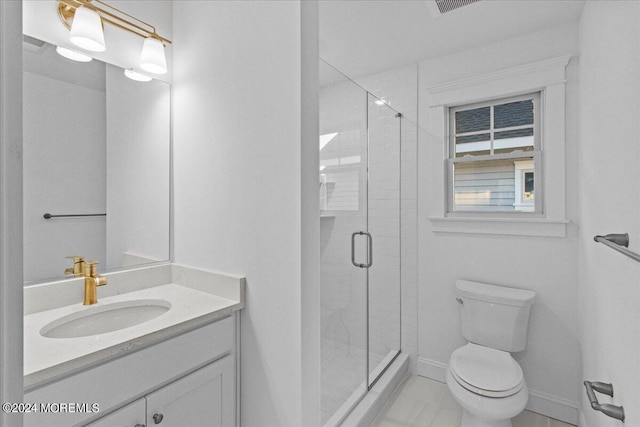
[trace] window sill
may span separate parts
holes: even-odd
[[[475,234],[498,235],[528,236],[545,237],[565,237],[568,220],[556,220],[532,218],[505,218],[451,217],[429,217],[433,227],[433,232],[438,233],[456,233]]]

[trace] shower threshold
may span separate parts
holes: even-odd
[[[331,427],[338,426],[345,427],[370,425],[393,392],[402,381],[408,370],[408,357],[405,353],[392,352],[387,354],[370,375],[370,381],[374,381],[371,389],[363,397],[360,391],[368,386],[364,383],[348,398],[327,422],[322,427]]]

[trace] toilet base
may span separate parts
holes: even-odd
[[[497,420],[492,420],[479,418],[475,416],[465,409],[463,409],[462,418],[461,417],[460,427],[512,427],[511,419]]]
[[[528,391],[525,383],[521,390],[515,394],[507,397],[499,398],[494,398],[481,396],[469,391],[461,386],[453,377],[450,371],[447,369],[446,382],[448,387],[453,397],[460,405],[463,409],[463,413],[460,427],[512,427],[511,418],[516,416],[522,412],[526,406],[528,399]]]

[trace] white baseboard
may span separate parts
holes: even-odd
[[[526,409],[574,425],[578,424],[578,403],[561,398],[547,393],[529,389],[529,400]],[[440,382],[445,382],[448,365],[443,363],[419,357],[417,361],[417,374]],[[581,416],[581,422],[585,419]],[[586,424],[580,427],[587,427]]]
[[[444,383],[446,379],[446,373],[449,365],[439,362],[420,357],[418,357],[417,362],[417,374],[421,376],[425,377]]]
[[[578,421],[578,403],[571,401],[546,393],[529,389],[529,400],[526,409],[570,424],[576,425]]]

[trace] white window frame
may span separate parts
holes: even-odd
[[[449,107],[447,117],[449,133],[449,153],[447,177],[447,216],[454,217],[473,217],[479,215],[490,217],[499,217],[507,215],[526,215],[532,217],[542,217],[543,209],[544,180],[541,169],[542,157],[542,138],[541,134],[543,113],[542,112],[542,94],[537,91],[528,94],[489,100],[477,103]],[[513,160],[515,164],[519,159],[533,158],[536,191],[536,195],[533,212],[529,209],[525,211],[520,210],[508,211],[454,211],[454,204],[454,169],[456,164],[498,160]],[[456,157],[455,136],[454,122],[452,118],[455,112],[503,104],[532,99],[534,104],[534,121],[533,125],[534,135],[534,151]],[[489,133],[504,131],[503,129],[497,130],[493,128],[493,116],[492,114]],[[518,188],[516,184],[516,195]],[[516,205],[518,197],[516,197]],[[521,201],[518,205],[522,205]]]
[[[428,159],[442,158],[443,170],[426,171],[420,175],[432,180],[435,193],[433,203],[429,203],[429,217],[434,232],[439,233],[453,232],[460,233],[562,237],[566,236],[565,165],[565,69],[572,57],[568,55],[451,82],[428,88],[427,126],[429,130],[422,157]],[[540,197],[543,203],[539,213],[493,213],[473,212],[461,215],[449,213],[448,178],[449,142],[448,111],[450,107],[527,94],[540,91],[541,97],[541,150],[544,154],[538,163],[544,184],[541,192],[536,189],[536,198]]]

